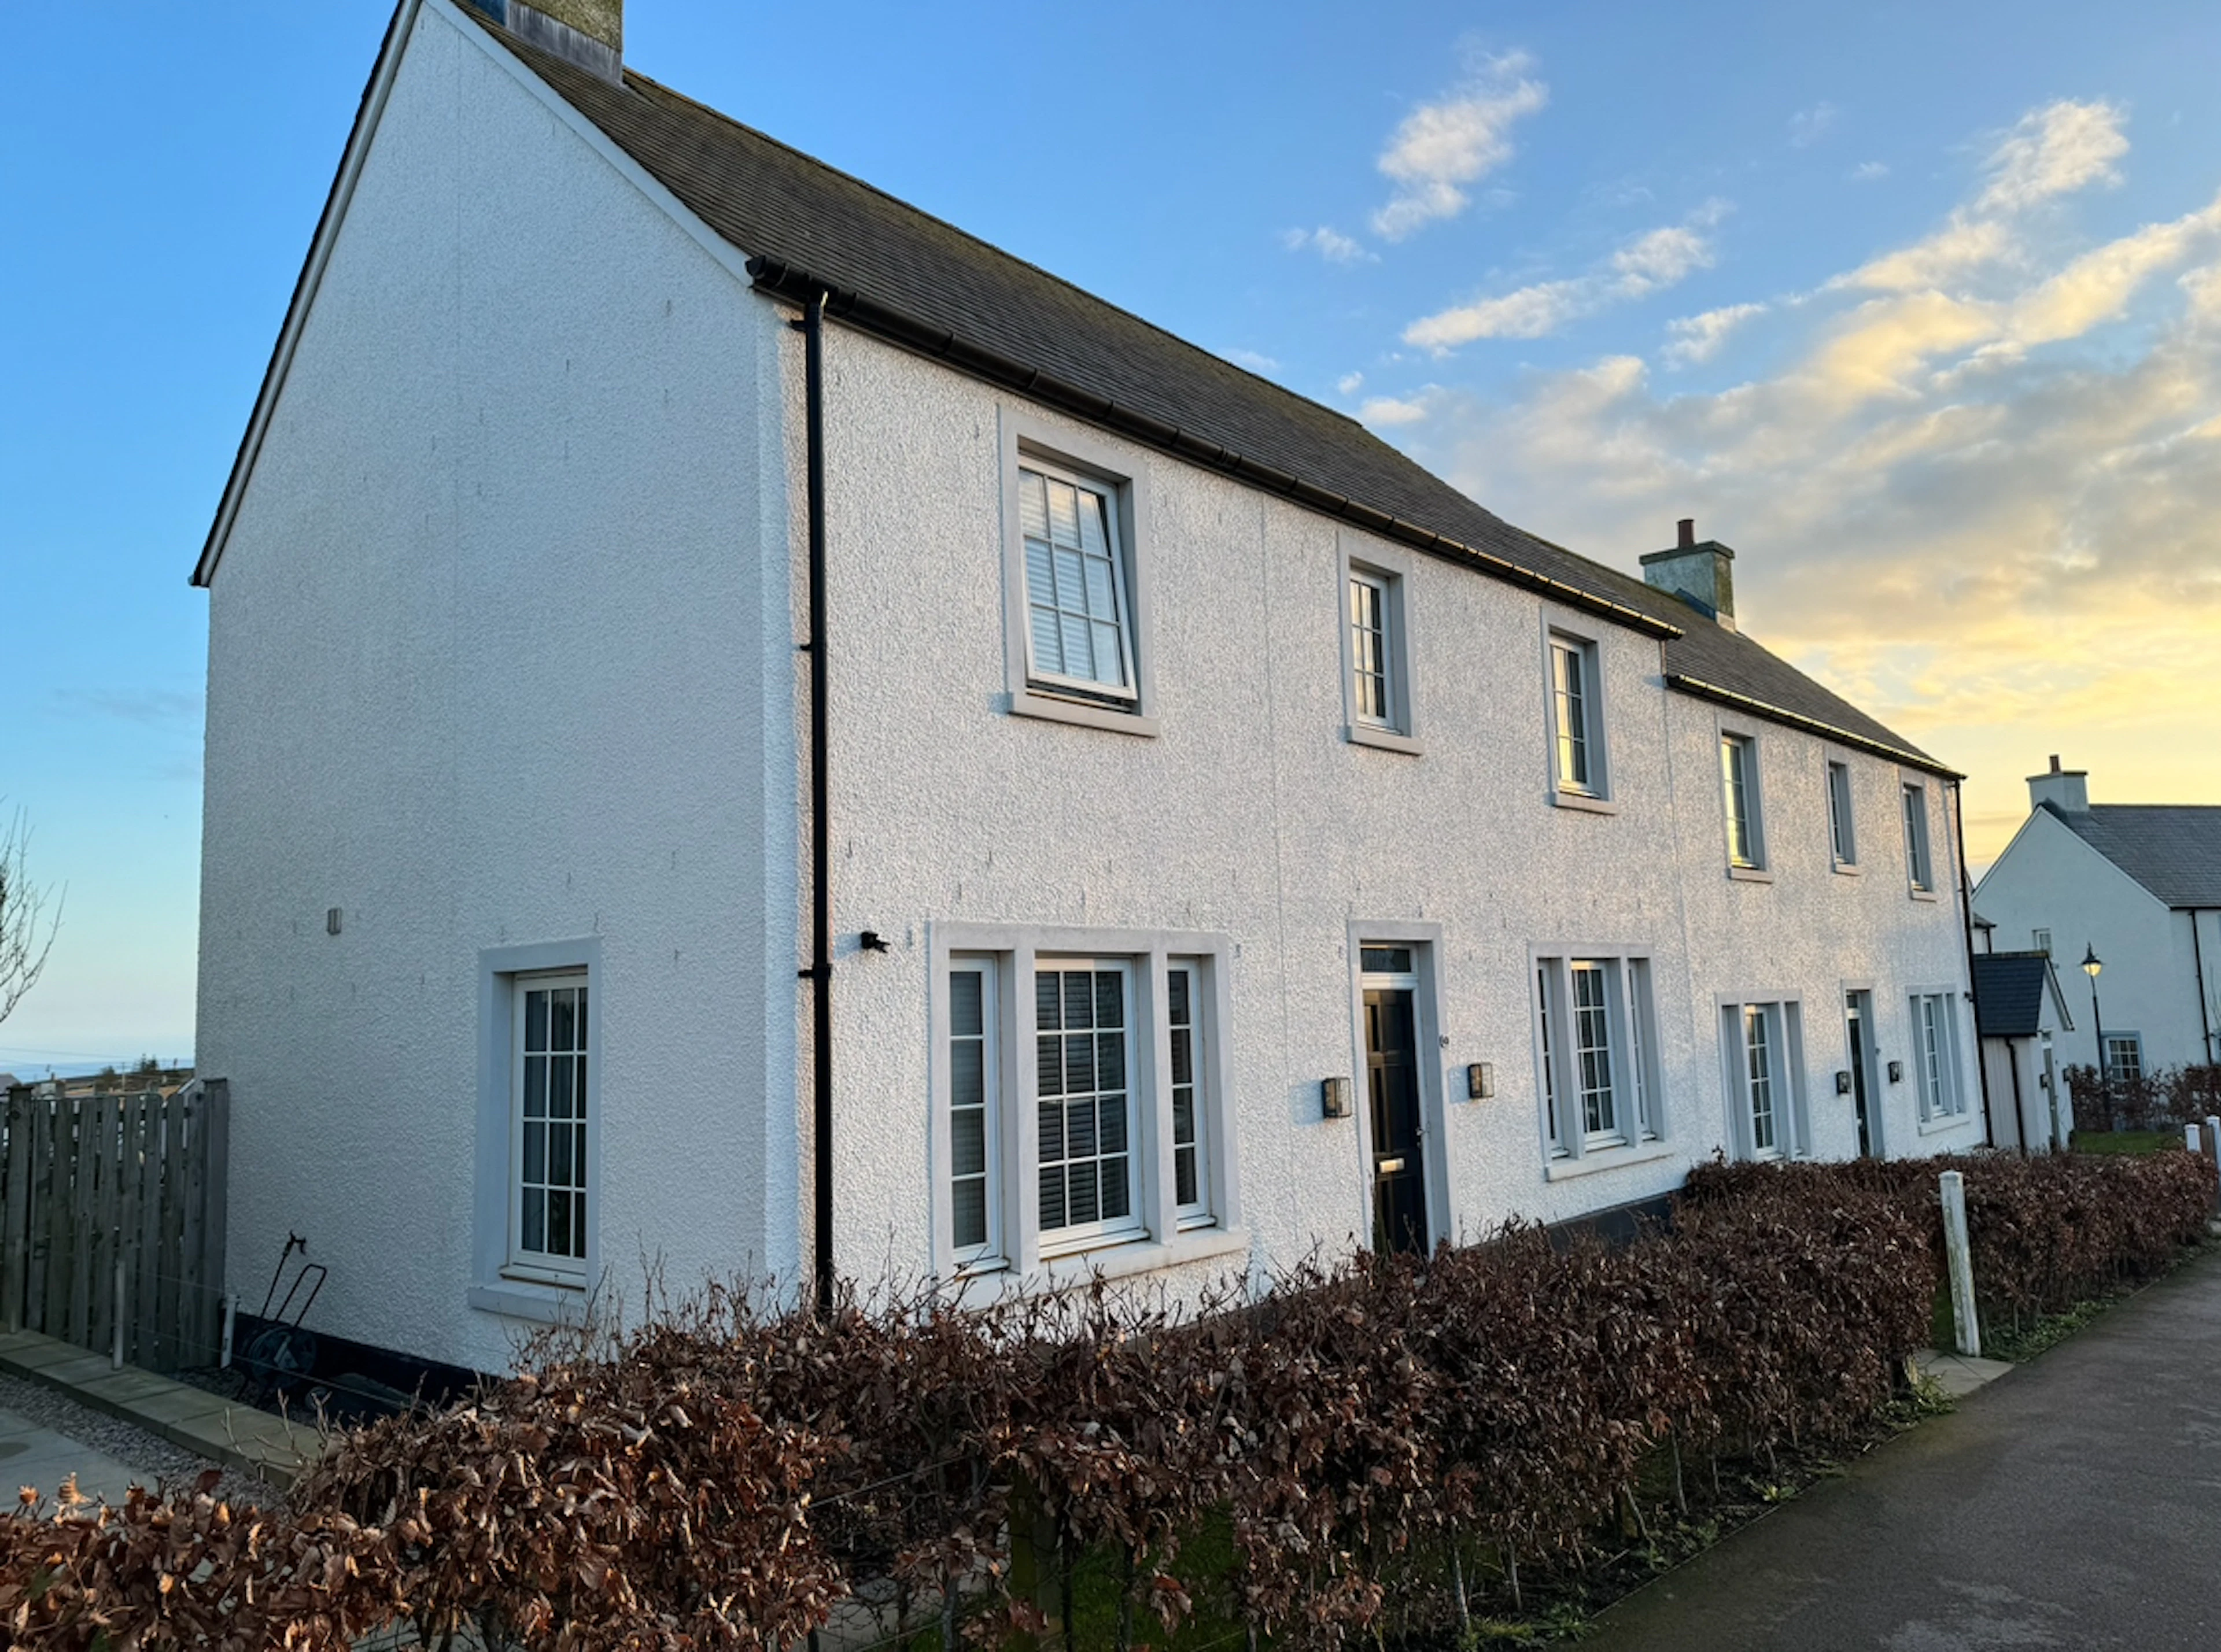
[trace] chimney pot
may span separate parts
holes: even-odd
[[[1678,549],[1692,549],[1695,544],[1693,518],[1684,518],[1678,521]]]
[[[2061,770],[2060,757],[2056,754],[2051,754],[2049,758],[2049,773],[2055,775],[2060,774]]]

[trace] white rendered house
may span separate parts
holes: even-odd
[[[2052,956],[2074,1001],[2078,1032],[2046,1021],[2060,1063],[2097,1065],[2101,1037],[2105,1069],[2116,1079],[2221,1061],[2221,806],[2091,804],[2086,770],[2062,770],[2055,755],[2048,772],[2030,777],[2030,814],[1976,888],[1975,900],[1994,927],[1999,946],[2041,951]],[[2100,963],[2096,994],[2077,965],[2093,952]]]
[[[1704,1157],[1920,1154],[1981,1144],[1955,775],[1736,629],[1729,550],[1687,530],[1636,578],[1513,529],[1352,423],[619,67],[615,5],[402,0],[198,570],[211,604],[199,1063],[234,1098],[229,1252],[243,1272],[297,1231],[332,1270],[316,1329],[480,1368],[503,1365],[521,1328],[577,1312],[589,1289],[732,1278],[935,1281],[966,1299],[1106,1272],[1182,1291],[1213,1276],[1260,1281],[1308,1254],[1475,1237],[1511,1215],[1567,1220],[1656,1200]]]

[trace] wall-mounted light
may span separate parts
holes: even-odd
[[[1899,1060],[1890,1060],[1886,1065],[1886,1072],[1888,1082],[1893,1084],[1901,1082],[1903,1075],[1903,1063]]]
[[[1467,1095],[1469,1100],[1492,1099],[1494,1094],[1492,1066],[1489,1062],[1469,1063],[1467,1068]]]
[[[1836,1093],[1840,1095],[1849,1095],[1852,1092],[1852,1073],[1847,1069],[1838,1069],[1834,1074]]]
[[[890,951],[889,944],[885,938],[875,931],[867,929],[860,932],[859,938],[860,947],[862,951],[885,952]]]
[[[336,906],[328,909],[327,919],[327,930],[328,935],[336,936],[341,933],[342,926],[342,909]]]
[[[1328,1119],[1342,1119],[1349,1117],[1352,1110],[1351,1097],[1351,1082],[1347,1076],[1327,1077],[1321,1081],[1321,1109],[1323,1117]]]

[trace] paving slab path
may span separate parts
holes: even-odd
[[[2137,1652],[2213,1652],[2221,1647],[2221,1250],[2207,1254],[2110,1312],[2074,1338],[1961,1400],[1954,1413],[1932,1418],[1606,1611],[1583,1652],[1994,1652],[2019,1648],[2136,1649]]]

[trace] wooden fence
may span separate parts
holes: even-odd
[[[166,1097],[157,1092],[68,1098],[37,1095],[28,1086],[10,1089],[0,1111],[0,1326],[34,1331],[105,1353],[120,1349],[124,1362],[158,1371],[215,1363],[220,1344],[226,1197],[228,1093],[222,1080],[203,1080]]]

